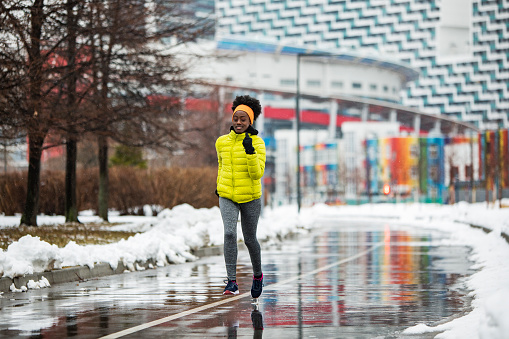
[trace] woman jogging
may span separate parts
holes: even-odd
[[[218,159],[217,193],[224,227],[224,256],[228,281],[223,294],[239,294],[239,289],[236,281],[237,243],[237,223],[239,212],[241,217],[241,225],[245,243],[249,252],[253,269],[253,283],[251,289],[252,298],[257,298],[262,294],[263,280],[260,247],[256,236],[258,220],[260,215],[262,190],[261,181],[264,172],[266,156],[264,140],[258,136],[258,132],[252,125],[261,113],[261,106],[258,100],[249,96],[236,96],[232,106],[233,113],[232,118],[233,125],[229,133],[218,138],[216,142],[216,148]]]

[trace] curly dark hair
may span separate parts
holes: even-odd
[[[256,120],[261,113],[261,105],[259,100],[248,95],[243,95],[245,96],[237,96],[233,102],[232,109],[232,111],[234,111],[236,107],[242,104],[245,105],[249,106],[253,111],[254,115],[254,120]]]

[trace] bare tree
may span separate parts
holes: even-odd
[[[49,57],[63,43],[58,30],[57,18],[60,9],[57,1],[49,5],[42,0],[24,1],[7,0],[0,2],[0,14],[1,58],[2,76],[0,90],[2,98],[0,106],[0,119],[2,123],[2,132],[8,131],[12,133],[11,137],[28,137],[29,161],[25,209],[21,218],[21,224],[36,226],[36,219],[39,203],[39,192],[41,161],[44,140],[50,128],[52,116],[48,108],[47,100],[59,79],[50,79],[52,66],[47,63]]]
[[[81,134],[93,134],[98,136],[100,173],[99,213],[107,221],[108,191],[108,140],[112,139],[127,145],[171,149],[187,146],[181,136],[190,130],[182,121],[182,100],[191,83],[185,76],[188,65],[178,55],[177,47],[210,33],[214,21],[193,17],[192,1],[100,0],[55,0],[46,2],[42,0],[24,1],[9,0],[0,2],[0,66],[2,70],[0,77],[0,139],[29,138],[29,166],[26,203],[21,223],[35,226],[38,209],[41,160],[44,142],[48,133],[60,135],[66,144],[66,221],[77,221],[76,191],[76,143]]]
[[[108,197],[108,140],[112,139],[123,144],[133,146],[161,148],[172,150],[183,142],[182,135],[187,129],[182,123],[182,99],[192,82],[185,78],[187,67],[176,55],[178,46],[195,40],[210,31],[213,27],[212,22],[205,21],[201,18],[193,18],[188,8],[190,1],[158,2],[150,2],[139,0],[105,0],[94,3],[90,22],[91,28],[90,50],[94,53],[91,58],[93,62],[92,68],[97,116],[91,118],[96,124],[90,130],[98,134],[100,182],[98,214],[107,221]]]
[[[67,0],[65,5],[67,21],[66,23],[67,33],[67,46],[66,50],[67,68],[67,104],[67,117],[72,119],[77,108],[76,92],[77,74],[76,66],[78,25],[77,24],[81,7],[76,10],[77,1],[71,0]],[[76,133],[72,127],[71,127],[67,134],[66,143],[66,164],[65,187],[65,214],[66,222],[78,222],[78,216],[76,192],[76,173],[77,151],[77,144]]]

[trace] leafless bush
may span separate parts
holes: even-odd
[[[63,172],[57,171],[50,171],[41,173],[40,199],[39,212],[48,215],[63,215],[65,208],[65,185],[64,181],[65,177]]]
[[[154,186],[154,194],[155,200],[159,204],[166,207],[171,207],[185,203],[189,204],[196,208],[206,207],[209,208],[217,204],[217,198],[214,193],[216,185],[217,170],[213,168],[169,168],[155,172],[152,176],[152,182]]]
[[[119,211],[123,214],[136,214],[142,211],[142,207],[146,204],[170,208],[180,204],[186,203],[196,208],[208,208],[217,205],[217,198],[214,193],[216,182],[217,171],[214,167],[194,168],[169,168],[150,170],[127,167],[115,167],[110,169],[110,207]],[[64,212],[65,187],[64,183],[65,173],[61,171],[46,171],[41,174],[41,189],[40,212],[49,215],[57,214],[61,216]],[[23,212],[26,190],[26,173],[11,173],[0,176],[0,213],[11,215]],[[98,182],[98,169],[85,169],[78,171],[77,197],[79,210],[97,210]]]
[[[7,215],[13,215],[23,210],[25,196],[26,194],[26,173],[14,172],[8,175],[4,175],[0,176],[0,213],[4,213]]]

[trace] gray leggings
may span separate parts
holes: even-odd
[[[256,236],[258,220],[260,215],[261,207],[261,199],[257,199],[246,203],[236,203],[228,199],[220,197],[219,204],[224,226],[224,255],[228,280],[236,280],[236,266],[238,250],[237,245],[237,223],[239,210],[241,215],[241,223],[244,240],[249,252],[253,269],[253,275],[258,276],[262,275],[261,262],[261,255],[260,246]]]

